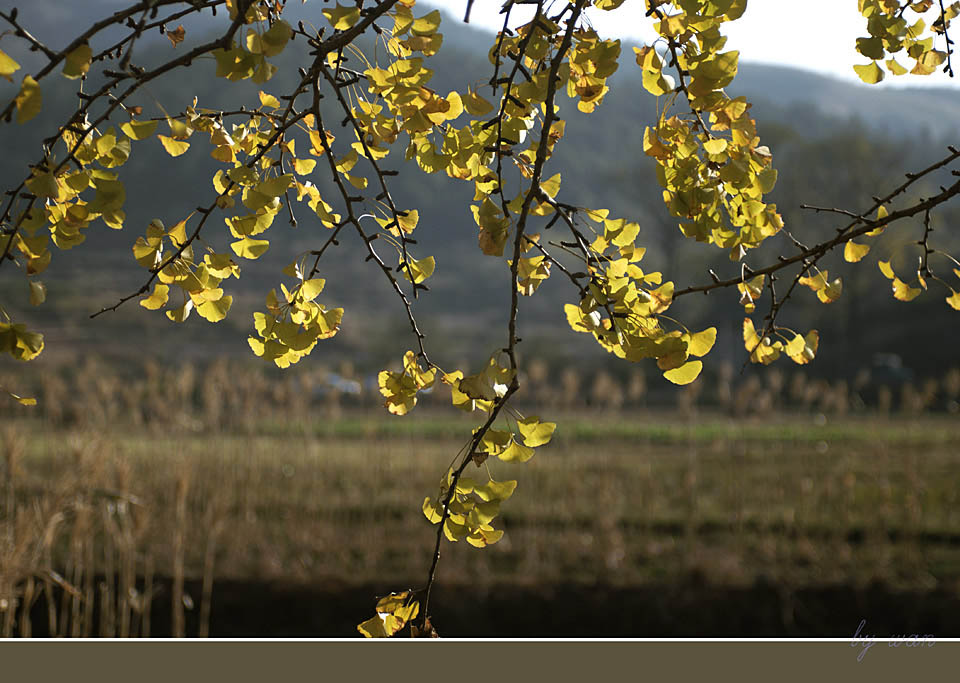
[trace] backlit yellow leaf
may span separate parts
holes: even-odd
[[[267,93],[261,90],[258,94],[262,106],[269,108],[279,108],[281,105],[280,101],[274,96]]]
[[[813,360],[818,349],[819,339],[819,335],[816,330],[812,330],[804,337],[798,335],[784,348],[784,352],[796,363],[802,365],[806,364]]]
[[[158,135],[158,138],[165,149],[171,157],[178,157],[187,151],[191,144],[183,140],[176,140],[170,137],[162,135]]]
[[[317,162],[311,159],[303,160],[305,159],[294,159],[293,164],[295,172],[300,175],[307,175],[313,172]]]
[[[952,294],[946,298],[946,302],[953,308],[956,310],[960,310],[960,292],[951,290]]]
[[[522,436],[525,445],[531,447],[537,447],[549,443],[556,428],[556,423],[548,422],[540,422],[538,415],[518,421],[518,428]]]
[[[158,121],[130,121],[120,125],[121,130],[130,138],[138,141],[146,139],[153,135],[158,125]]]
[[[219,322],[225,318],[232,304],[232,296],[225,295],[214,301],[206,301],[200,304],[196,307],[198,314],[209,322]]]
[[[358,7],[354,6],[343,7],[338,2],[336,8],[332,9],[323,9],[322,12],[335,30],[346,30],[352,27],[360,18],[360,12]]]
[[[437,31],[441,22],[441,15],[439,10],[434,10],[426,15],[414,21],[411,27],[411,34],[422,36],[432,34]]]
[[[703,365],[701,361],[690,361],[681,366],[664,372],[664,377],[671,382],[678,385],[686,385],[696,380],[700,373]]]
[[[858,262],[870,251],[870,245],[860,244],[851,241],[846,243],[844,250],[844,259],[848,262]]]
[[[182,323],[187,319],[194,306],[192,299],[187,298],[184,304],[180,307],[176,309],[165,311],[166,315],[172,322]]]
[[[435,269],[435,259],[432,255],[419,260],[410,260],[407,268],[403,268],[403,275],[407,280],[411,280],[411,275],[413,283],[421,283],[432,275]]]
[[[687,349],[688,354],[694,356],[701,357],[707,354],[711,350],[715,343],[717,335],[717,331],[715,327],[711,327],[698,333],[691,335]]]
[[[168,300],[169,286],[162,284],[156,284],[151,294],[143,299],[139,302],[141,306],[149,310],[157,310],[166,304]]]
[[[249,237],[245,237],[241,240],[231,243],[231,248],[238,257],[254,260],[258,258],[269,249],[269,240],[257,240]]]
[[[501,482],[497,482],[491,479],[485,485],[474,487],[473,491],[478,496],[485,501],[490,501],[494,500],[501,501],[508,499],[513,493],[517,485],[517,481],[512,480]]]
[[[556,196],[559,191],[561,182],[561,174],[558,173],[547,180],[541,182],[540,187],[546,195],[552,199]]]
[[[12,82],[11,76],[20,68],[21,65],[0,49],[0,77]]]
[[[493,109],[493,105],[485,99],[468,88],[468,92],[466,96],[462,97],[462,103],[467,112],[473,116],[479,117],[487,114]]]
[[[919,288],[915,288],[905,283],[898,278],[894,277],[892,285],[894,296],[897,300],[906,302],[911,301],[921,294],[922,290]]]
[[[91,65],[92,59],[92,51],[89,45],[85,43],[80,45],[66,55],[62,74],[69,79],[76,79],[87,73]]]
[[[839,277],[828,283],[822,288],[817,291],[817,297],[821,302],[829,304],[837,300],[840,296],[842,292],[842,281]],[[824,276],[827,271],[823,271]]]
[[[884,73],[875,61],[865,65],[854,65],[853,68],[862,81],[869,84],[874,84],[882,81],[884,77]]]
[[[319,278],[316,278],[307,280],[301,285],[300,295],[305,303],[312,301],[323,291],[325,284],[325,279]]]
[[[15,103],[17,110],[17,122],[21,124],[27,122],[35,117],[42,110],[42,93],[36,80],[31,75],[25,75],[22,84],[19,94],[15,97]]]
[[[498,458],[506,462],[525,462],[532,458],[535,453],[535,449],[514,442],[501,452],[497,454]]]

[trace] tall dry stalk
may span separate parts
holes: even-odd
[[[37,594],[35,590],[35,581],[33,575],[26,579],[23,595],[23,599],[21,605],[21,613],[19,629],[21,638],[30,638],[32,635],[31,609]]]
[[[4,430],[3,438],[4,484],[5,503],[4,508],[4,519],[6,523],[8,546],[12,548],[14,544],[14,531],[16,519],[15,492],[15,483],[18,464],[23,452],[23,442],[11,427]]]
[[[153,584],[154,568],[152,555],[148,553],[144,559],[144,590],[142,598],[141,629],[140,637],[149,638],[151,633],[151,610],[154,591]]]
[[[114,595],[116,583],[116,570],[114,544],[114,535],[111,531],[114,525],[111,516],[110,505],[105,503],[102,513],[105,529],[103,547],[104,573],[104,579],[100,584],[100,637],[114,637],[116,633],[115,627],[116,617],[116,607]]]
[[[222,494],[218,493],[208,507],[205,516],[205,526],[208,532],[204,557],[199,629],[198,634],[200,638],[209,638],[209,626],[213,585],[215,553],[219,537],[226,523],[226,506],[223,501]]]
[[[15,592],[16,579],[15,570],[20,555],[16,527],[15,482],[18,463],[23,447],[22,441],[11,427],[6,427],[3,433],[3,454],[4,472],[3,487],[5,498],[3,510],[5,531],[3,548],[4,562],[0,569],[0,614],[2,618],[0,633],[5,638],[12,638],[17,600]]]
[[[86,511],[90,515],[89,534],[83,539],[83,549],[85,573],[83,587],[83,603],[84,607],[81,637],[88,638],[93,634],[94,610],[96,596],[95,592],[96,560],[95,546],[93,533],[92,512]]]
[[[176,485],[175,508],[175,520],[173,544],[172,633],[174,638],[185,638],[184,587],[184,564],[185,542],[187,523],[187,496],[189,488],[189,471],[184,465],[179,468]]]

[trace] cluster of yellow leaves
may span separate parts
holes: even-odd
[[[517,485],[515,480],[500,482],[490,479],[482,485],[467,477],[460,477],[457,481],[449,505],[446,520],[443,514],[443,504],[453,482],[453,471],[449,470],[441,484],[440,491],[436,500],[425,498],[422,507],[424,515],[431,524],[439,524],[443,519],[443,533],[448,540],[455,542],[465,539],[470,544],[479,548],[494,544],[502,538],[504,532],[493,528],[492,522],[500,511],[500,504],[512,495]]]
[[[817,351],[819,343],[819,333],[813,329],[804,336],[794,332],[790,339],[781,334],[782,340],[772,340],[767,336],[761,338],[758,334],[751,319],[745,318],[743,324],[743,336],[746,349],[750,354],[751,362],[767,365],[775,361],[784,353],[797,364],[803,365],[813,360]]]
[[[274,362],[279,368],[286,368],[311,352],[319,340],[331,338],[337,334],[343,314],[343,308],[328,309],[314,300],[324,289],[325,280],[318,278],[304,280],[296,264],[291,264],[284,272],[301,278],[291,291],[281,284],[284,300],[280,302],[275,289],[268,294],[266,300],[267,313],[254,312],[254,326],[259,337],[248,336],[248,342],[255,355]]]
[[[515,480],[499,482],[491,478],[483,485],[470,478],[461,476],[454,482],[454,473],[451,468],[442,480],[437,499],[425,498],[422,507],[425,517],[433,524],[443,523],[443,532],[446,538],[452,542],[466,539],[469,544],[479,548],[496,543],[503,536],[503,531],[494,529],[491,522],[499,513],[501,503],[512,495],[517,485]],[[549,443],[557,425],[551,422],[541,422],[537,415],[517,420],[517,433],[509,430],[487,429],[471,455],[473,462],[479,465],[491,455],[505,462],[525,462],[534,456],[536,448]],[[449,498],[446,517],[444,515],[444,503]]]
[[[270,0],[252,0],[247,8],[244,18],[244,23],[248,24],[267,20],[273,4]],[[233,21],[237,18],[239,11],[239,6],[244,3],[240,0],[225,0],[230,20]]]
[[[520,294],[524,296],[532,296],[543,282],[550,277],[552,263],[543,255],[520,257],[517,269],[517,287]],[[525,235],[526,254],[533,249],[535,244],[539,241],[539,235]]]
[[[493,408],[496,400],[506,395],[510,384],[515,379],[515,371],[510,368],[502,366],[498,360],[498,354],[494,353],[489,359],[483,370],[477,374],[466,376],[459,370],[441,375],[441,381],[450,386],[453,405],[467,412],[479,410],[489,413]]]
[[[739,52],[735,51],[721,52],[727,40],[719,31],[720,24],[740,17],[746,4],[743,0],[689,0],[675,3],[682,11],[671,15],[660,9],[662,19],[654,23],[658,33],[676,47],[676,67],[690,78],[685,87],[693,117],[669,116],[665,107],[656,126],[645,130],[643,145],[645,153],[657,160],[657,178],[664,189],[663,198],[671,214],[684,220],[679,227],[686,236],[728,249],[732,260],[739,260],[746,252],[780,230],[784,224],[775,206],[762,200],[773,188],[778,175],[771,165],[771,154],[767,147],[759,145],[755,122],[748,114],[751,105],[743,98],[730,99],[723,91],[737,73]],[[653,46],[635,48],[637,62],[643,70],[643,86],[656,96],[674,92],[677,87],[673,78],[666,74],[667,60]]]
[[[409,412],[416,405],[418,392],[433,387],[436,379],[437,372],[434,367],[424,371],[420,369],[416,356],[412,351],[406,351],[403,360],[403,368],[402,372],[381,371],[378,376],[378,385],[381,393],[385,398],[385,405],[391,414],[403,415]]]
[[[412,593],[408,591],[393,593],[379,600],[376,606],[376,615],[358,625],[358,631],[368,638],[383,638],[393,636],[416,617],[419,613],[419,602],[412,598]]]
[[[249,28],[242,44],[234,40],[229,48],[216,50],[212,53],[216,60],[216,75],[232,81],[251,79],[255,83],[264,83],[271,79],[278,68],[267,61],[267,57],[274,57],[283,51],[293,35],[291,27],[284,20],[277,20],[265,31],[261,31],[257,28]]]
[[[832,303],[838,299],[842,292],[842,282],[841,278],[836,278],[831,281],[828,276],[828,270],[819,271],[814,275],[799,278],[798,283],[808,287],[815,292],[820,301],[827,304]]]
[[[0,352],[9,353],[14,359],[26,361],[32,360],[40,354],[44,347],[43,334],[30,332],[24,324],[8,322],[0,324]]]
[[[415,51],[427,56],[432,56],[440,49],[443,39],[442,34],[438,33],[441,17],[439,10],[435,10],[422,17],[416,18],[412,11],[412,4],[398,3],[394,13],[394,25],[392,34],[387,44],[389,50],[393,55],[404,58],[411,56]]]
[[[159,219],[155,219],[148,227],[145,236],[138,237],[133,247],[134,257],[141,266],[157,273],[159,283],[155,285],[152,293],[141,300],[140,305],[149,310],[157,310],[168,304],[170,284],[181,288],[183,294],[182,302],[177,308],[166,311],[166,317],[175,322],[184,322],[194,309],[208,322],[218,322],[224,319],[232,304],[232,296],[225,295],[221,286],[222,281],[232,276],[239,277],[239,268],[228,255],[211,252],[204,255],[202,259],[195,257],[193,246],[187,243],[186,228],[189,217],[167,230]],[[170,261],[165,255],[164,242],[168,242],[173,250],[172,255],[180,253]]]
[[[737,287],[740,294],[740,298],[739,302],[744,308],[745,313],[750,314],[754,312],[756,308],[756,300],[760,298],[766,277],[762,274],[750,279],[737,284]]]
[[[126,191],[116,172],[106,170],[124,164],[130,156],[131,144],[129,137],[119,135],[113,126],[100,136],[91,135],[78,145],[75,157],[84,168],[78,170],[65,165],[56,173],[37,167],[26,184],[27,189],[43,201],[43,208],[34,207],[23,219],[21,229],[32,241],[22,240],[15,245],[27,259],[37,259],[34,265],[49,264],[49,256],[44,254],[47,235],[37,236],[39,229],[45,225],[49,228],[49,236],[59,249],[69,249],[83,242],[86,236],[81,232],[99,217],[110,228],[121,229],[126,218],[122,207],[126,198]],[[66,130],[64,137],[67,144],[73,144],[79,140],[73,133]],[[94,191],[94,196],[81,197],[83,192]],[[94,162],[104,168],[85,168]]]
[[[567,79],[567,94],[572,98],[578,98],[578,109],[583,112],[590,113],[601,103],[609,88],[606,84],[607,79],[617,70],[621,48],[619,40],[600,40],[595,30],[577,30],[573,35],[573,42],[568,59],[569,67],[569,75]]]
[[[895,274],[889,261],[878,261],[878,267],[886,278],[892,281],[891,286],[894,298],[901,301],[908,302],[918,297],[926,286],[926,281],[918,271],[917,276],[917,282],[921,287],[913,287],[899,279]],[[949,297],[947,302],[950,303]]]
[[[882,81],[887,72],[900,76],[907,73],[917,75],[928,75],[933,73],[947,60],[947,53],[934,48],[935,36],[945,34],[951,23],[960,13],[960,2],[955,2],[941,10],[942,4],[934,0],[858,0],[858,9],[867,20],[868,37],[856,38],[856,48],[859,53],[872,61],[866,65],[854,65],[854,70],[864,82],[872,84]],[[915,63],[909,68],[899,63],[894,55],[902,52]],[[906,11],[912,12],[912,24],[907,19]]]
[[[592,265],[589,269],[590,282],[578,305],[566,304],[564,312],[573,331],[592,334],[603,348],[617,356],[635,362],[654,357],[666,379],[676,384],[688,384],[696,379],[702,368],[702,361],[690,360],[691,356],[702,357],[710,351],[716,339],[716,329],[712,327],[693,335],[689,331],[667,330],[661,325],[660,316],[672,305],[674,288],[673,282],[663,282],[660,272],[645,273],[639,265],[646,250],[635,245],[640,225],[620,219],[608,219],[606,210],[586,212],[588,216],[603,228],[589,248],[601,266]]]
[[[131,152],[131,140],[142,139],[129,122],[120,126],[122,133],[111,127],[101,134],[93,132],[82,138],[70,128],[62,132],[63,143],[72,151],[79,167],[63,165],[57,170],[52,158],[44,165],[34,168],[25,185],[38,201],[15,218],[19,228],[15,233],[0,238],[0,251],[10,250],[10,254],[24,259],[26,276],[32,276],[45,272],[51,261],[50,242],[63,251],[85,242],[84,230],[97,218],[110,228],[121,229],[126,217],[123,208],[127,192],[114,169],[127,161]],[[46,289],[42,281],[30,280],[30,300],[33,305],[42,304],[46,297]]]

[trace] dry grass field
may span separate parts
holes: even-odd
[[[308,422],[265,420],[242,433],[177,426],[136,430],[53,427],[36,418],[7,422],[3,429],[3,507],[0,525],[0,627],[3,635],[28,635],[37,619],[58,635],[170,635],[150,630],[160,611],[174,635],[208,635],[222,582],[262,582],[292,586],[352,586],[415,587],[424,583],[434,531],[418,509],[462,443],[470,423],[458,415],[437,411],[401,420],[361,412]],[[831,423],[809,415],[749,421],[699,415],[686,420],[649,412],[561,418],[556,440],[526,465],[489,463],[496,479],[518,478],[518,491],[502,510],[505,539],[483,552],[462,544],[445,546],[440,571],[441,585],[466,585],[481,591],[502,585],[538,592],[560,585],[617,589],[686,582],[727,590],[765,584],[788,590],[820,586],[889,586],[913,592],[960,591],[960,425],[948,416],[893,420],[854,417]]]

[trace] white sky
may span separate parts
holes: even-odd
[[[740,50],[742,61],[791,66],[815,71],[853,82],[860,82],[852,68],[852,64],[865,64],[869,61],[857,53],[854,46],[856,37],[867,36],[866,21],[858,12],[856,0],[751,0],[742,18],[726,24],[722,30],[729,38],[726,48]],[[586,14],[602,38],[621,38],[648,43],[654,35],[650,20],[643,16],[645,3],[641,0],[628,0],[617,11],[609,12],[590,9]],[[889,73],[879,86],[936,86],[960,89],[960,49],[954,55],[956,76],[952,79],[940,72],[924,77],[904,75],[898,78]],[[471,15],[471,25],[497,31],[502,25],[501,0],[475,0]],[[448,11],[443,21],[462,21],[467,0],[422,0],[423,4],[439,7]],[[525,17],[533,12],[521,13],[518,5],[511,16]],[[942,37],[935,46],[939,49],[945,49]],[[912,63],[908,58],[898,59],[904,65]],[[960,46],[960,35],[953,37]]]

